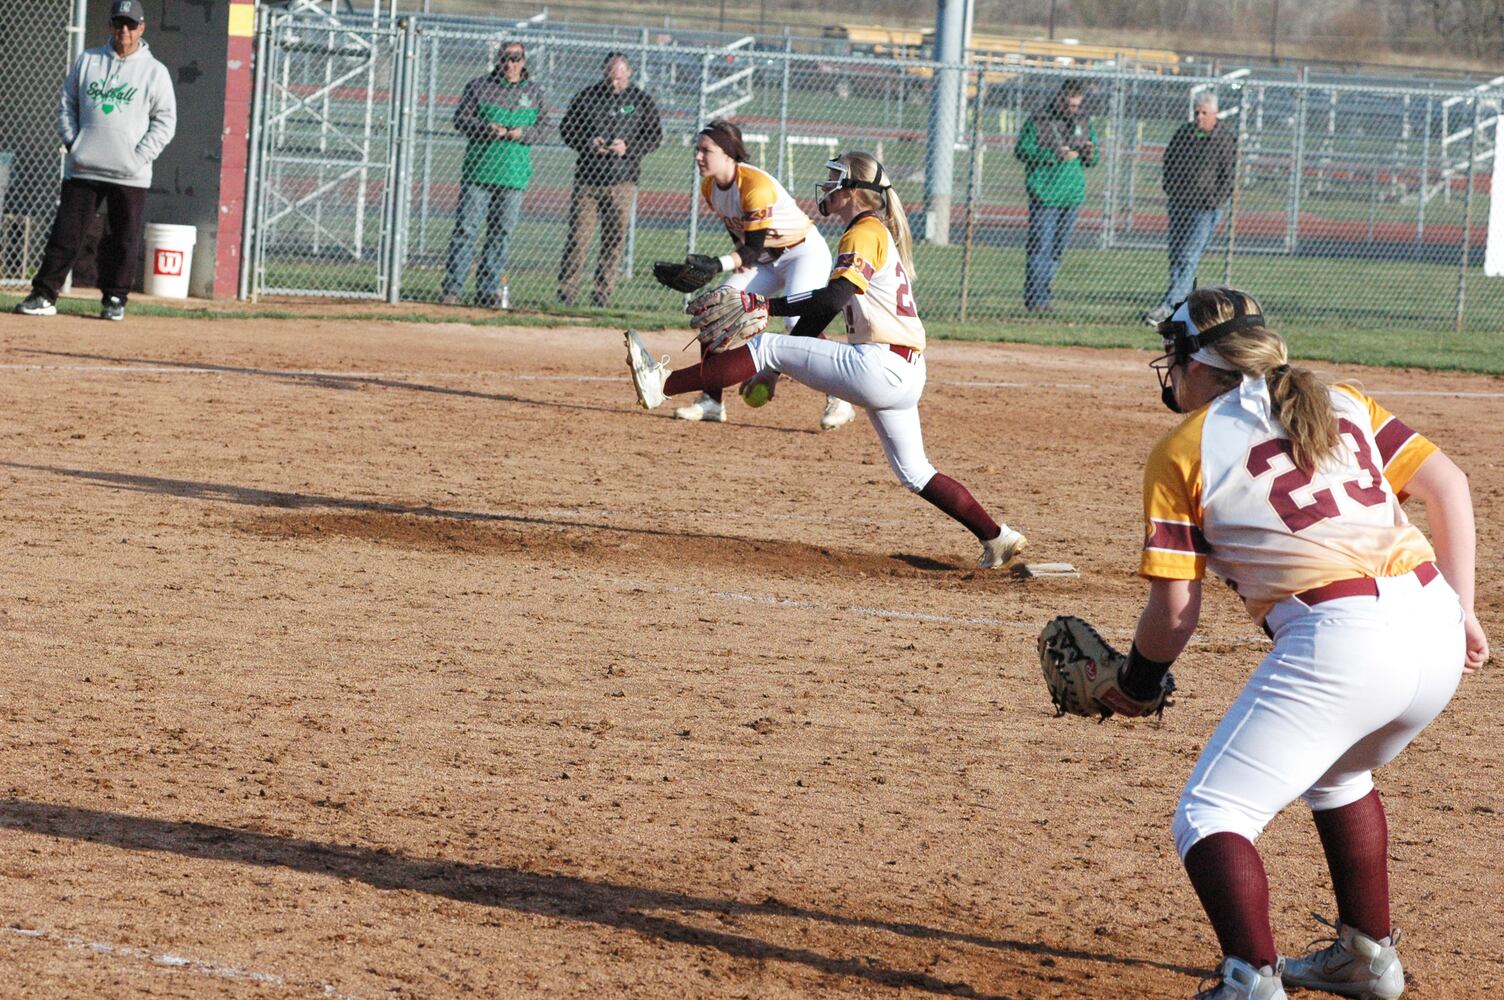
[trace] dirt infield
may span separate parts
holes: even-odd
[[[1141,604],[1137,483],[1149,444],[1169,426],[1141,354],[935,343],[923,411],[930,459],[1032,538],[1031,559],[1075,562],[1082,578],[1028,581],[974,572],[971,536],[894,483],[867,425],[819,435],[820,397],[794,386],[757,412],[733,403],[729,425],[684,425],[634,407],[618,331],[473,328],[402,323],[36,319],[0,316],[1,623],[5,765],[0,811],[1,994],[38,997],[1186,997],[1218,954],[1173,850],[1169,817],[1198,748],[1266,644],[1228,593],[1212,586],[1200,636],[1177,667],[1183,694],[1162,725],[1052,719],[1033,655],[1033,635],[1054,613],[1080,612],[1125,642]],[[1449,711],[1380,780],[1391,815],[1395,908],[1415,998],[1464,997],[1504,978],[1504,776],[1496,718],[1504,685],[1498,668],[1467,680]],[[1497,645],[1503,643],[1504,379],[1346,369],[1471,471],[1481,525],[1479,606]],[[1308,911],[1332,912],[1320,848],[1303,806],[1292,807],[1264,835],[1278,943],[1292,953],[1317,934]],[[654,348],[677,352],[686,334],[650,334]]]

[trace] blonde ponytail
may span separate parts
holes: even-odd
[[[894,189],[890,187],[883,192],[884,200],[885,225],[893,238],[905,271],[911,280],[915,280],[916,272],[912,256],[912,236],[906,213]]]

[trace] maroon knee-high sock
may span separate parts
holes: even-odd
[[[1197,842],[1186,855],[1184,863],[1191,882],[1213,927],[1224,955],[1240,958],[1256,967],[1275,964],[1277,956],[1269,920],[1269,894],[1267,877],[1260,857],[1253,843],[1238,834],[1224,832],[1211,835]]]
[[[1341,924],[1353,927],[1377,940],[1390,935],[1386,815],[1378,792],[1375,788],[1365,797],[1344,807],[1312,813],[1331,873]]]
[[[673,396],[703,389],[702,365],[697,364],[671,372],[664,384],[663,389],[666,396]]]
[[[723,353],[706,355],[702,363],[703,381],[706,392],[718,400],[724,387],[742,382],[753,377],[757,373],[756,364],[748,347],[743,346]]]
[[[997,537],[1001,529],[963,484],[941,473],[937,472],[920,492],[920,496],[967,527],[980,540],[986,541]]]

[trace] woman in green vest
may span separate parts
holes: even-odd
[[[493,72],[467,83],[454,117],[455,128],[468,139],[461,175],[461,187],[453,235],[450,242],[440,302],[444,304],[460,304],[482,226],[487,234],[475,278],[474,304],[490,308],[505,308],[502,290],[508,240],[518,224],[524,195],[532,174],[531,146],[546,124],[542,88],[529,80],[524,47],[519,41],[505,44]]]

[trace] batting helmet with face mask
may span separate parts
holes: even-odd
[[[1209,349],[1216,341],[1234,332],[1263,327],[1266,321],[1260,312],[1248,312],[1245,303],[1252,300],[1234,289],[1214,289],[1213,292],[1223,292],[1233,305],[1233,316],[1204,330],[1198,330],[1191,318],[1188,299],[1179,303],[1170,317],[1157,325],[1166,353],[1151,363],[1160,381],[1162,402],[1173,412],[1182,413],[1170,380],[1170,370],[1194,360],[1219,368],[1229,368],[1226,362]]]
[[[874,180],[870,181],[859,180],[852,177],[849,164],[841,160],[833,159],[826,162],[827,170],[835,172],[837,176],[816,183],[817,208],[822,216],[829,216],[827,200],[835,192],[842,189],[868,190],[880,193],[891,188],[880,164],[876,164],[876,175]]]

